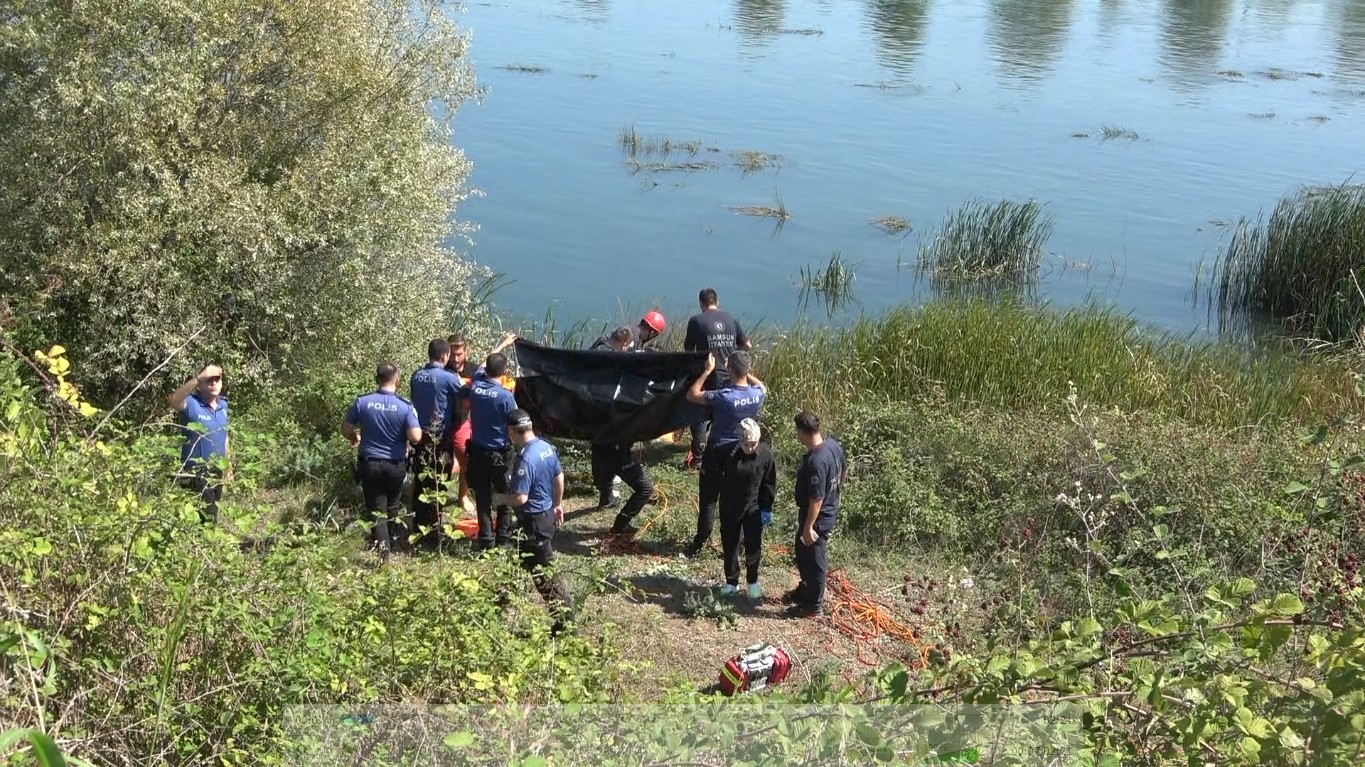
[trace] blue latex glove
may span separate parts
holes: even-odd
[[[762,527],[766,527],[770,525],[772,521],[772,512],[770,508],[763,508],[759,510]]]

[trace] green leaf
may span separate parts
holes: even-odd
[[[1303,432],[1299,437],[1300,441],[1308,444],[1315,445],[1320,444],[1325,441],[1328,435],[1328,428],[1326,423],[1317,427],[1315,430]]]
[[[1101,624],[1094,618],[1088,617],[1081,620],[1078,630],[1079,636],[1088,636],[1100,633],[1103,630]]]
[[[527,757],[521,761],[521,767],[547,767],[548,762],[545,757],[535,755]]]
[[[1100,757],[1095,763],[1096,767],[1119,767],[1121,764],[1121,759],[1117,754],[1111,753],[1107,753]]]
[[[1275,596],[1270,607],[1271,611],[1279,615],[1286,616],[1292,616],[1302,613],[1304,609],[1303,603],[1297,595],[1286,593],[1282,593]]]
[[[869,723],[865,722],[858,724],[855,729],[855,733],[858,740],[869,747],[875,748],[881,744],[882,737],[879,731]]]
[[[1305,744],[1304,739],[1290,728],[1287,727],[1279,732],[1279,741],[1281,746],[1288,750],[1297,750],[1303,748]]]
[[[1260,744],[1255,738],[1249,737],[1243,737],[1240,742],[1240,747],[1244,757],[1251,763],[1260,763]]]
[[[472,745],[474,741],[474,734],[466,731],[447,734],[443,740],[444,745],[453,749],[461,749]]]
[[[45,538],[40,536],[33,539],[32,544],[32,550],[34,554],[41,557],[51,553],[53,549],[51,542]]]
[[[1287,495],[1292,495],[1301,493],[1309,489],[1309,486],[1297,481],[1292,481],[1283,488],[1283,492]]]
[[[65,767],[66,761],[61,754],[54,741],[47,734],[34,730],[28,730],[27,739],[32,746],[41,767]]]

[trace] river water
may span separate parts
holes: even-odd
[[[750,321],[789,322],[801,312],[800,272],[825,266],[834,251],[854,268],[853,305],[834,317],[925,299],[933,291],[913,270],[917,242],[968,198],[1038,200],[1055,222],[1036,292],[1057,306],[1098,299],[1159,327],[1198,331],[1209,324],[1195,287],[1238,217],[1255,217],[1299,185],[1342,183],[1365,167],[1365,0],[733,0],[549,0],[469,4],[459,19],[472,33],[472,56],[486,97],[456,115],[454,140],[475,163],[471,184],[483,193],[460,208],[459,218],[479,226],[466,252],[513,281],[496,294],[500,307],[525,316],[616,319],[657,303],[673,316],[693,311],[697,289],[714,285],[725,307]],[[638,161],[715,165],[697,170],[632,167],[619,137],[631,126],[639,136],[698,142],[695,157],[685,150]],[[733,154],[747,149],[781,156],[781,165],[746,173]],[[774,205],[778,194],[791,216],[784,221],[737,214],[731,206]],[[882,215],[905,216],[912,230],[890,235],[869,222]],[[1104,125],[1138,134],[1104,140]]]

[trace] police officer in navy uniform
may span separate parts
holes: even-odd
[[[428,347],[428,363],[414,372],[410,379],[410,392],[424,436],[413,453],[414,488],[412,504],[415,524],[421,536],[420,544],[429,549],[440,541],[440,504],[423,499],[423,495],[430,495],[445,491],[441,483],[449,478],[454,468],[454,440],[461,385],[460,377],[446,368],[450,355],[450,344],[439,338],[430,341]]]
[[[460,392],[460,396],[467,401],[471,424],[471,433],[468,449],[468,484],[475,498],[479,528],[476,549],[482,550],[510,543],[513,521],[511,510],[506,503],[507,471],[514,453],[507,434],[507,417],[516,407],[514,394],[499,382],[508,370],[508,359],[501,352],[488,355],[484,366]],[[494,511],[495,505],[497,514],[495,525]],[[495,502],[494,492],[500,496]]]
[[[228,400],[223,393],[223,369],[217,365],[209,364],[168,396],[169,403],[180,415],[183,437],[181,453],[180,483],[195,492],[202,502],[201,522],[216,522],[223,478],[231,479],[231,464],[223,462],[230,462],[228,427]]]
[[[549,606],[553,620],[552,635],[562,633],[571,617],[571,597],[561,573],[547,574],[546,569],[552,567],[554,535],[563,522],[564,477],[557,452],[552,445],[535,435],[531,418],[525,410],[515,408],[507,418],[508,435],[516,448],[516,456],[510,472],[508,482],[510,501],[516,507],[519,520],[518,552],[522,566],[530,572],[536,587]]]
[[[798,514],[798,525],[794,554],[801,582],[783,597],[790,605],[789,614],[796,617],[814,617],[822,613],[827,570],[826,550],[829,537],[837,521],[841,490],[847,477],[847,463],[843,449],[833,438],[822,434],[819,417],[812,412],[803,410],[794,417],[796,436],[806,451],[797,469],[794,491]]]
[[[350,407],[342,425],[343,435],[354,445],[358,445],[357,474],[362,485],[367,513],[374,524],[373,536],[382,553],[386,553],[404,544],[407,539],[406,525],[403,518],[402,493],[406,472],[408,445],[420,442],[423,436],[413,403],[395,393],[399,378],[398,367],[385,362],[376,369],[376,391],[358,397]]]

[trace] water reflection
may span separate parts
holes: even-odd
[[[1177,88],[1192,88],[1211,82],[1215,77],[1221,58],[1232,10],[1233,0],[1166,0],[1162,30],[1160,62]]]
[[[1050,70],[1064,48],[1068,36],[1074,0],[992,0],[989,39],[996,59],[1009,79],[1030,82],[1042,79]]]
[[[585,21],[596,24],[606,23],[610,15],[611,5],[610,0],[572,0],[566,4],[577,11],[578,17]]]
[[[1365,3],[1358,0],[1341,0],[1339,4],[1342,12],[1338,27],[1335,73],[1340,78],[1356,82],[1365,81]]]
[[[786,13],[786,0],[735,0],[734,25],[742,41],[750,45],[765,45],[783,29]]]
[[[912,70],[922,48],[925,29],[928,25],[929,0],[868,0],[866,7],[865,25],[876,39],[878,60],[884,66],[901,73],[907,73]]]

